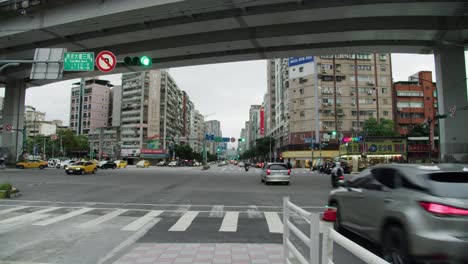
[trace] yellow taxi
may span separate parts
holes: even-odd
[[[24,160],[26,161],[18,162],[16,165],[16,167],[21,169],[28,168],[36,168],[43,169],[48,167],[48,162],[41,160]]]
[[[140,160],[136,165],[137,168],[148,168],[150,165],[149,161],[147,160]]]
[[[127,166],[127,161],[123,160],[116,160],[115,162],[116,164],[118,169],[122,168],[126,168]]]
[[[97,165],[94,162],[90,161],[85,162],[83,161],[78,161],[68,166],[66,170],[65,170],[68,175],[71,174],[80,174],[82,175],[86,173],[96,173],[97,169]]]

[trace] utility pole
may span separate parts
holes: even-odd
[[[314,142],[319,145],[320,160],[321,162],[321,148],[320,135],[319,114],[319,95],[318,74],[318,70],[317,56],[314,56],[314,78],[315,88],[314,92],[315,100],[315,142],[312,137],[312,132],[311,134],[311,138],[312,142]],[[314,156],[314,150],[312,146],[311,151],[312,162],[313,162]]]
[[[45,145],[46,141],[46,137],[44,136],[43,136],[43,159],[46,160],[46,143]]]

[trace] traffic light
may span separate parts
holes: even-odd
[[[332,135],[335,136],[336,136],[337,132],[336,131],[332,131]]]
[[[124,60],[124,64],[128,66],[141,66],[148,67],[152,65],[152,58],[151,58],[148,56],[142,56],[140,57],[125,57]]]
[[[239,148],[239,151],[243,150],[241,149],[243,148]]]
[[[220,148],[218,146],[217,151],[218,152],[220,152]]]
[[[241,138],[241,142],[245,142],[245,138]]]

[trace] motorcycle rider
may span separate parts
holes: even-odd
[[[247,162],[245,162],[245,166],[244,166],[246,173],[249,169],[250,164]]]
[[[344,180],[344,171],[342,167],[340,162],[335,162],[334,165],[334,167],[331,173],[331,184],[333,188],[334,188],[338,187],[338,183],[340,180]]]
[[[5,163],[5,159],[3,153],[0,153],[0,169],[4,169],[6,165]]]

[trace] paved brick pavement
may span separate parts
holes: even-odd
[[[176,264],[278,264],[283,263],[282,245],[274,244],[201,244],[194,243],[192,244],[171,244],[167,243],[163,244],[155,243],[141,243],[136,245],[131,250],[117,260],[114,264],[134,264],[139,263]]]

